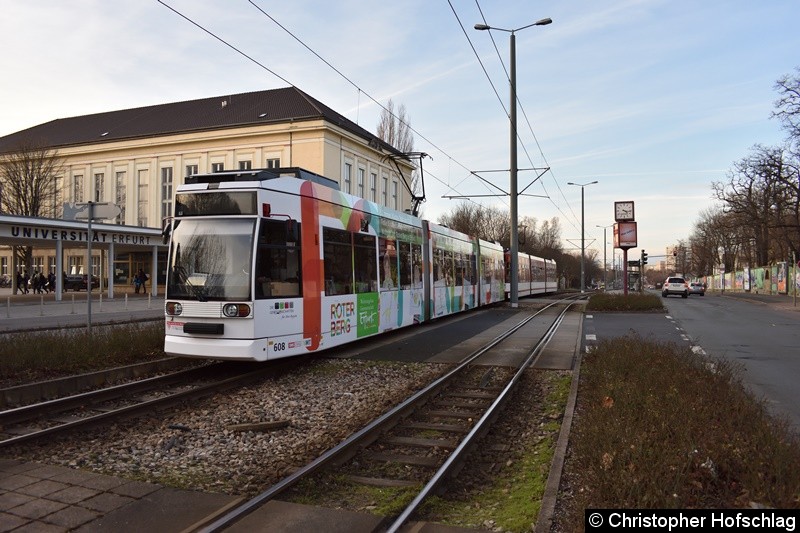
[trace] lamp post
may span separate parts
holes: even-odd
[[[551,18],[544,18],[533,23],[516,29],[507,29],[492,27],[485,24],[475,24],[474,29],[479,30],[489,30],[493,29],[510,33],[510,66],[509,70],[510,92],[510,108],[509,112],[510,128],[510,210],[511,225],[510,246],[511,261],[510,298],[512,307],[518,307],[518,222],[517,218],[518,202],[517,179],[518,168],[517,161],[517,128],[516,67],[515,32],[534,26],[542,26],[552,23]]]
[[[584,276],[585,266],[585,246],[584,201],[584,188],[588,186],[599,182],[597,180],[583,184],[579,184],[571,182],[567,184],[581,187],[581,260],[581,272],[580,283],[581,293],[585,293],[585,280]]]
[[[596,225],[596,227],[604,229],[604,240],[603,238],[604,246],[604,289],[606,289],[608,284],[607,269],[607,253],[606,255],[607,249],[607,228],[613,227],[615,225],[613,224],[605,226]]]

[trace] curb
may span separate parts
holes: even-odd
[[[581,346],[583,335],[583,318],[579,327],[575,351],[577,355],[573,372],[570,391],[552,461],[542,500],[542,504],[537,521],[533,529],[534,533],[547,533],[551,530],[555,512],[563,469],[576,405],[582,358]]]

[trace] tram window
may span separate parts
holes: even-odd
[[[353,258],[351,236],[352,234],[346,231],[329,228],[323,228],[323,245],[325,290],[326,295],[352,294],[353,276]]]
[[[434,286],[445,286],[445,267],[444,250],[436,248],[438,249],[434,249]]]
[[[353,235],[354,245],[354,260],[356,279],[355,288],[357,293],[376,292],[378,284],[377,275],[376,236],[357,233]]]
[[[475,253],[471,253],[468,257],[467,274],[468,279],[471,284],[478,284],[477,267],[477,257]]]
[[[411,270],[412,266],[411,261],[411,247],[410,243],[404,242],[399,242],[399,267],[400,289],[407,289],[411,288]]]
[[[411,247],[412,271],[412,288],[422,288],[422,249],[421,245],[413,244]]]
[[[381,288],[385,290],[398,288],[397,245],[395,240],[391,239],[385,239],[381,238],[379,242],[379,258],[381,262]]]
[[[301,297],[302,293],[301,257],[299,243],[287,242],[286,237],[286,225],[285,221],[262,220],[258,238],[256,260],[255,291],[257,299],[272,298]]]
[[[444,270],[445,276],[446,286],[453,286],[454,276],[454,253],[450,250],[446,250],[444,256]]]
[[[464,261],[463,254],[459,252],[454,253],[455,269],[455,285],[459,286],[463,285],[464,277]]]

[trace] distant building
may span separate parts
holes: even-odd
[[[22,140],[33,140],[56,151],[65,162],[64,173],[56,179],[51,217],[60,220],[62,203],[111,202],[120,206],[122,213],[111,223],[160,229],[163,219],[171,214],[175,189],[188,175],[228,170],[291,166],[302,167],[340,182],[341,190],[401,211],[411,207],[410,184],[414,165],[398,151],[368,131],[297,88],[290,87],[114,111],[55,120],[0,138],[0,153],[13,152]],[[111,258],[127,276],[150,261],[149,252]],[[64,263],[75,273],[84,271],[85,256],[80,250],[66,249]],[[12,274],[9,242],[0,241],[0,274]],[[52,252],[36,249],[33,265],[51,271]],[[99,276],[101,262],[99,254],[92,258],[92,273]],[[163,271],[166,257],[158,257],[159,271]]]

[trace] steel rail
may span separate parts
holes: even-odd
[[[438,486],[449,474],[469,448],[482,433],[496,416],[512,393],[527,368],[536,360],[562,323],[564,316],[573,304],[571,303],[564,308],[545,333],[529,353],[526,358],[519,366],[515,374],[502,391],[464,438],[458,446],[449,456],[425,486],[389,527],[386,533],[396,533],[408,520],[421,504]]]
[[[130,415],[142,411],[150,410],[155,407],[173,404],[192,398],[202,397],[223,390],[237,386],[242,383],[250,381],[275,372],[275,367],[259,369],[180,392],[111,410],[37,431],[0,441],[0,448],[10,446],[45,436],[67,431],[78,427],[92,425],[105,420]]]
[[[524,319],[490,341],[485,345],[469,354],[455,367],[406,399],[306,465],[298,469],[265,491],[198,530],[201,533],[214,533],[219,532],[252,512],[260,506],[294,485],[302,479],[327,465],[382,426],[386,425],[411,408],[422,399],[431,395],[443,385],[485,353],[510,336],[536,317],[551,307],[562,304],[564,299],[547,305]],[[566,300],[574,298],[569,296]]]

